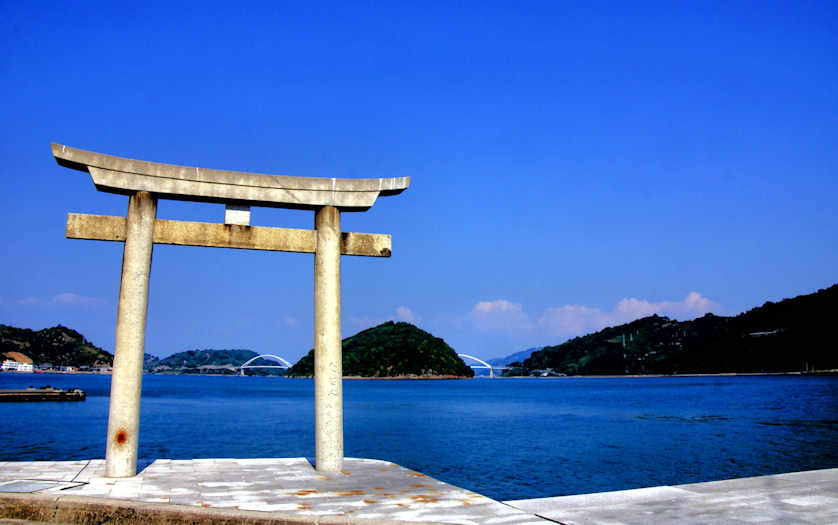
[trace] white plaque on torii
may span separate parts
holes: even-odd
[[[340,255],[390,257],[391,236],[383,234],[344,233],[340,231],[340,212],[368,210],[379,196],[397,195],[409,187],[410,177],[365,179],[313,178],[281,176],[189,167],[135,160],[90,152],[52,143],[52,152],[59,165],[89,173],[97,190],[130,196],[127,217],[68,214],[66,234],[68,238],[125,242],[116,331],[116,343],[110,399],[106,456],[106,475],[110,477],[135,476],[137,459],[140,398],[152,244],[167,244],[315,253],[315,314],[314,331],[315,365],[316,469],[332,473],[342,470],[343,456]],[[162,220],[156,218],[157,199],[223,203],[226,207],[224,224]],[[250,226],[250,206],[304,209],[315,211],[315,230],[308,230]]]

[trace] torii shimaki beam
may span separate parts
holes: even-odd
[[[341,233],[339,213],[368,210],[379,196],[397,195],[409,187],[410,177],[366,179],[305,178],[197,168],[128,159],[52,144],[52,152],[59,165],[89,173],[97,190],[130,196],[127,217],[113,217],[69,213],[66,234],[68,238],[125,242],[116,331],[116,344],[111,390],[106,455],[106,477],[126,477],[136,475],[141,386],[151,257],[154,243],[314,253],[314,312],[316,451],[316,469],[327,472],[341,471],[343,464],[342,380],[340,273],[340,255],[390,257],[391,237],[383,234]],[[156,220],[157,199],[223,203],[225,207],[225,224]],[[314,231],[250,226],[250,206],[302,209],[315,211]]]

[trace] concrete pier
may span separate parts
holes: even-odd
[[[37,389],[32,386],[27,389],[8,389],[0,390],[0,402],[40,402],[63,401],[84,401],[86,398],[86,393],[78,388],[73,388],[68,390],[45,387]]]
[[[336,207],[327,206],[316,211],[315,226],[317,237],[315,258],[314,299],[314,365],[316,436],[316,467],[319,472],[340,472],[343,468],[342,363],[340,265],[340,212]]]
[[[565,525],[637,525],[660,524],[703,525],[712,523],[737,524],[815,524],[822,525],[838,523],[838,469],[829,469],[672,486],[663,486],[611,492],[504,502],[516,508]]]
[[[500,502],[386,461],[346,458],[343,473],[319,473],[303,458],[267,458],[263,459],[233,459],[157,460],[133,478],[105,478],[103,460],[19,462],[0,462],[0,523],[9,518],[61,523],[186,524],[207,523],[246,524],[387,524],[395,522],[506,525],[531,525],[553,523],[576,525],[751,523],[772,524],[838,524],[838,468],[677,486],[646,488],[616,492]]]
[[[140,407],[140,401],[150,270],[153,246],[152,238],[156,215],[157,201],[148,192],[137,192],[130,197],[126,222],[126,230],[116,330],[116,341],[111,386],[106,453],[106,475],[112,477],[134,476],[136,472]]]
[[[345,458],[345,472],[319,473],[305,458],[265,458],[261,459],[237,459],[157,460],[135,477],[115,479],[102,477],[102,461],[0,463],[0,524],[5,517],[36,519],[48,514],[61,523],[179,524],[220,523],[229,524],[312,524],[381,525],[406,522],[502,525],[538,525],[550,522],[468,490],[451,485],[387,461],[353,458]],[[90,519],[88,508],[95,505],[112,509],[98,512],[98,520]],[[208,510],[226,513],[215,522],[206,514]],[[14,514],[16,508],[26,510],[27,504],[35,509]],[[46,506],[47,512],[36,512]]]

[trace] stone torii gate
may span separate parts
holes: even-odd
[[[379,196],[397,195],[409,187],[410,177],[378,179],[303,178],[197,168],[135,160],[90,152],[52,143],[52,152],[59,165],[89,173],[97,190],[129,196],[127,218],[68,213],[66,238],[125,242],[116,330],[116,344],[110,398],[106,455],[106,477],[127,477],[136,475],[141,385],[150,269],[153,244],[167,244],[314,253],[315,435],[316,469],[332,473],[343,469],[342,379],[340,255],[390,257],[391,237],[384,234],[345,233],[340,231],[340,212],[368,210]],[[225,203],[225,224],[189,222],[156,219],[157,199]],[[315,211],[314,230],[250,226],[250,206],[302,209]]]

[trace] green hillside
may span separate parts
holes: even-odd
[[[238,373],[238,367],[248,360],[259,355],[254,351],[242,349],[205,349],[179,352],[162,359],[147,355],[144,364],[144,371],[154,373],[181,373],[230,374]],[[246,371],[250,375],[276,375],[282,372],[276,369],[254,369]],[[260,359],[251,364],[277,365],[276,363],[265,359]]]
[[[556,372],[571,375],[592,375],[753,372],[778,372],[837,369],[838,365],[838,346],[831,323],[838,308],[838,284],[827,289],[775,303],[770,302],[736,316],[725,317],[708,314],[695,320],[680,322],[655,315],[573,339],[559,345],[546,347],[534,353],[516,367],[507,372],[511,375],[529,375],[538,370],[551,369]]]
[[[82,335],[74,330],[61,325],[36,331],[24,328],[18,328],[0,324],[0,354],[17,352],[29,358],[36,364],[40,365],[49,363],[55,366],[111,366],[113,361],[113,355],[94,345]]]
[[[348,376],[377,377],[451,375],[471,378],[475,373],[457,355],[455,351],[442,340],[408,323],[391,321],[366,330],[343,340],[343,375]],[[300,359],[289,371],[288,376],[312,376],[314,367],[314,353],[312,349],[308,354]]]

